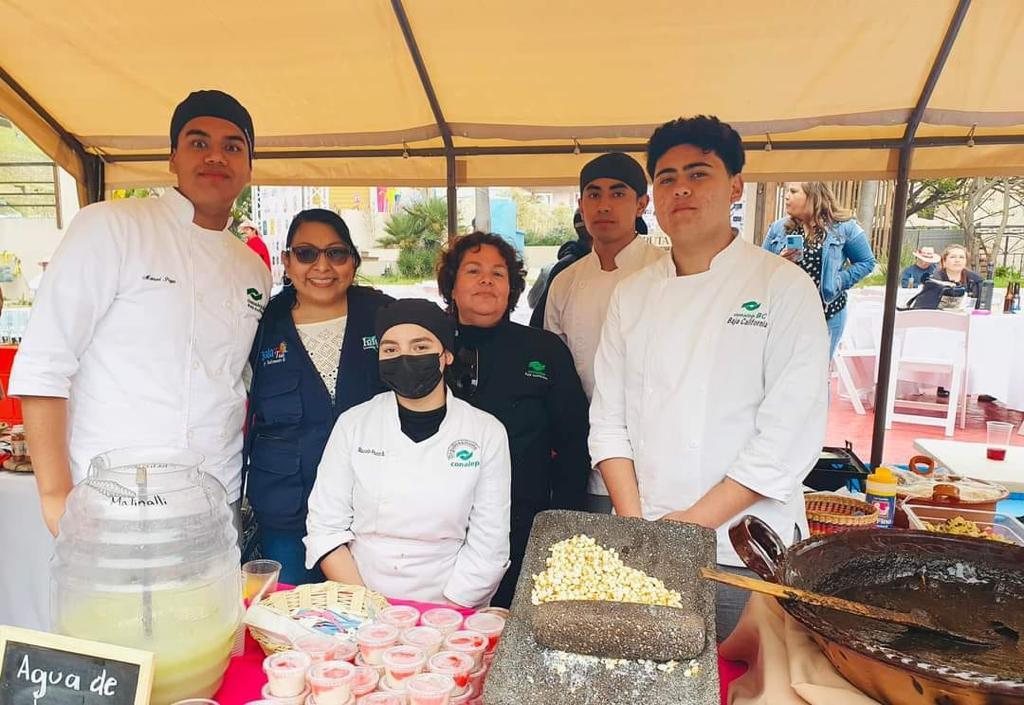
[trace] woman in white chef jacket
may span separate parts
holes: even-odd
[[[443,379],[444,368],[453,361],[454,325],[436,304],[422,299],[402,299],[378,310],[376,327],[381,381],[391,390],[349,410],[340,417],[327,443],[310,498],[305,542],[307,569],[318,564],[328,579],[365,586],[387,596],[472,607],[488,604],[509,563],[510,459],[505,429],[494,417],[449,394]]]

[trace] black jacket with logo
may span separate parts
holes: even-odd
[[[511,566],[493,603],[507,605],[511,600],[534,516],[545,509],[583,509],[590,466],[587,438],[589,430],[588,403],[569,351],[559,338],[550,332],[503,321],[493,328],[485,329],[460,324],[455,349],[469,348],[478,350],[476,391],[458,383],[465,369],[459,362],[449,368],[449,385],[456,396],[493,415],[503,424],[508,434],[512,467]]]

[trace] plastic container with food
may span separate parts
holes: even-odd
[[[463,617],[461,613],[453,609],[441,607],[428,610],[422,613],[420,622],[422,625],[434,627],[440,631],[446,636],[461,628],[463,621]]]
[[[306,688],[306,674],[312,662],[311,658],[308,654],[298,651],[286,651],[268,656],[264,659],[263,666],[264,671],[267,676],[270,694],[277,698],[287,698],[294,697],[302,693]]]
[[[402,634],[400,638],[401,643],[408,645],[415,646],[423,650],[427,657],[433,656],[440,650],[444,637],[441,631],[435,628],[426,626],[418,626],[405,630]]]
[[[390,624],[396,627],[401,631],[416,626],[420,619],[420,611],[414,607],[406,605],[394,605],[385,609],[379,614],[378,621],[386,624]]]
[[[319,664],[315,664],[310,668],[307,677],[315,702],[319,705],[343,705],[351,699],[353,692],[352,688],[355,672],[355,667],[347,661],[326,661]]]
[[[1024,525],[1014,517],[1000,512],[968,509],[960,506],[938,506],[910,500],[902,504],[911,528],[963,536],[975,537],[1017,544],[1024,547]]]
[[[377,623],[361,626],[356,635],[356,640],[360,654],[367,665],[378,666],[382,664],[383,652],[398,643],[399,631],[397,627],[388,624]]]
[[[422,671],[426,662],[426,654],[417,646],[399,645],[390,648],[384,652],[382,658],[387,682],[392,687],[399,687],[402,682]]]

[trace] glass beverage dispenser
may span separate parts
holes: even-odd
[[[224,487],[212,476],[199,469],[203,457],[191,451],[172,448],[137,448],[109,452],[93,458],[87,478],[70,491],[51,563],[51,597],[54,630],[62,634],[156,652],[156,670],[152,698],[153,705],[168,705],[180,699],[211,696],[220,686],[241,617],[240,554]]]

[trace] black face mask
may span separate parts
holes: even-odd
[[[403,355],[379,361],[379,372],[382,382],[401,397],[409,399],[420,399],[431,393],[442,379],[439,353],[415,355]]]

